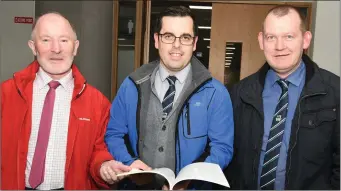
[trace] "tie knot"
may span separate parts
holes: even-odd
[[[287,91],[288,91],[288,89],[289,81],[281,79],[280,78],[277,82],[280,86],[282,90],[282,92]]]
[[[168,76],[167,79],[169,83],[169,85],[173,85],[174,87],[175,83],[176,79],[177,80],[176,76]]]
[[[55,89],[61,84],[57,81],[52,81],[47,84],[51,87],[49,88],[51,88]]]

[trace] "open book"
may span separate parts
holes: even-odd
[[[197,162],[199,163],[193,163],[186,166],[178,173],[177,177],[175,177],[175,174],[171,169],[167,168],[156,168],[152,170],[149,170],[145,171],[137,169],[133,169],[129,172],[122,173],[117,175],[118,177],[121,176],[136,174],[147,173],[151,173],[158,174],[162,176],[168,181],[170,190],[172,190],[175,185],[180,182],[186,180],[198,180],[205,181],[221,185],[227,187],[229,187],[229,185],[224,175],[224,174],[219,165],[211,163],[201,162]]]

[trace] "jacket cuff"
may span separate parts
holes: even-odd
[[[107,161],[113,160],[113,157],[109,154],[111,153],[104,152],[100,152],[102,153],[98,153],[98,154],[94,159],[91,166],[90,167],[90,173],[93,179],[98,186],[98,187],[103,188],[109,189],[109,185],[101,178],[100,173],[100,169],[102,164]]]

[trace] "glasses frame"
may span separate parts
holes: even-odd
[[[175,39],[179,38],[180,45],[181,44],[185,46],[188,46],[193,45],[195,41],[195,37],[196,37],[198,36],[193,36],[189,35],[192,39],[192,43],[188,44],[183,44],[181,40],[181,38],[183,35],[178,37],[171,33],[165,33],[161,34],[163,33],[158,33],[158,35],[161,40],[161,42],[165,43],[166,44],[172,44],[177,40]],[[165,42],[161,39],[163,39],[162,37],[165,35],[167,35],[165,34],[172,35],[175,37],[173,41],[174,42],[168,43],[169,42]]]

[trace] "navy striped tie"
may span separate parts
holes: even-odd
[[[175,95],[175,83],[177,79],[175,76],[169,76],[168,75],[167,80],[169,84],[169,87],[166,93],[162,102],[163,112],[163,120],[167,117],[170,112],[171,112]]]
[[[282,89],[282,93],[279,99],[273,118],[272,124],[269,135],[263,164],[262,169],[260,180],[260,189],[265,190],[274,190],[274,186],[276,177],[276,172],[279,156],[281,146],[282,142],[282,137],[283,137],[286,119],[288,106],[288,88],[289,82],[281,79],[277,81]]]

